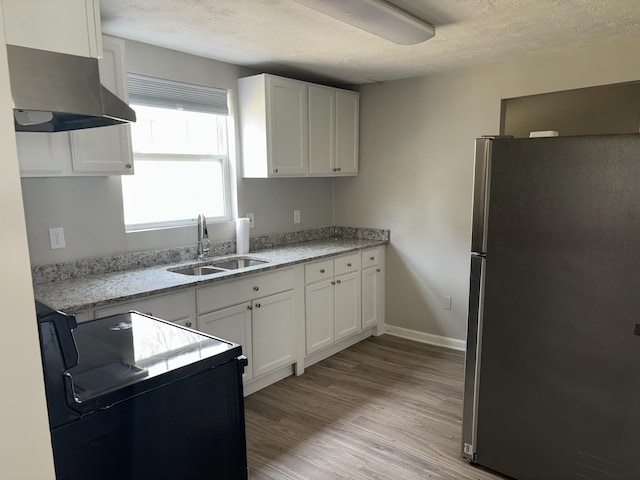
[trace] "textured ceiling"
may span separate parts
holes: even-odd
[[[349,84],[359,84],[413,77],[462,67],[468,65],[492,62],[640,36],[640,0],[390,0],[392,4],[426,20],[436,27],[436,37],[421,44],[410,46],[397,45],[322,14],[290,0],[101,0],[102,27],[105,33],[274,73],[310,80]]]

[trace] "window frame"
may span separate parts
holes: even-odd
[[[223,188],[222,192],[224,201],[225,215],[213,217],[207,215],[206,219],[208,223],[218,223],[232,221],[232,210],[231,199],[229,155],[187,154],[167,154],[145,153],[134,153],[134,163],[139,158],[144,159],[141,161],[156,159],[163,157],[167,160],[175,160],[177,156],[185,160],[188,158],[192,160],[205,159],[220,160],[222,168]],[[140,223],[138,224],[127,224],[125,221],[125,231],[128,233],[141,231],[183,227],[193,225],[197,223],[197,215],[191,218],[169,221]]]
[[[145,153],[133,151],[133,162],[155,159],[160,161],[164,159],[174,161],[203,159],[220,161],[222,169],[222,185],[223,207],[226,213],[222,216],[206,217],[207,223],[217,223],[228,222],[233,219],[233,208],[231,194],[231,173],[230,159],[229,128],[233,123],[230,115],[226,115],[209,112],[197,112],[225,117],[225,136],[226,154],[203,154],[181,153]],[[193,217],[177,220],[170,220],[158,222],[135,223],[131,224],[124,222],[125,233],[132,233],[144,231],[177,228],[195,225],[197,221],[197,214]],[[155,104],[153,108],[162,108],[168,110],[177,110],[170,105],[162,106]],[[123,192],[123,219],[125,206]],[[136,104],[132,102],[132,107],[135,108]]]

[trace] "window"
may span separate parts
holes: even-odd
[[[229,182],[229,162],[227,132],[228,120],[226,90],[186,84],[136,75],[129,75],[130,103],[136,112],[137,122],[132,125],[132,141],[136,174],[122,177],[125,229],[129,231],[194,224],[199,213],[203,213],[211,221],[231,220],[231,208]]]

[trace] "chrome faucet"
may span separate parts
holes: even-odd
[[[210,244],[205,216],[202,214],[198,214],[198,237],[197,250],[198,260],[202,260],[210,250]]]

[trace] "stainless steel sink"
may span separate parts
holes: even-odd
[[[253,258],[234,258],[230,259],[194,266],[188,266],[168,269],[168,271],[184,275],[199,276],[220,273],[232,270],[236,270],[253,266],[265,264],[270,262]]]
[[[190,275],[194,276],[203,275],[209,275],[222,272],[227,271],[226,269],[218,268],[208,265],[203,266],[187,267],[173,269],[169,269],[169,271],[185,275]]]
[[[218,268],[226,270],[234,270],[268,263],[268,262],[261,260],[250,258],[239,258],[213,263],[211,266],[215,268]]]

